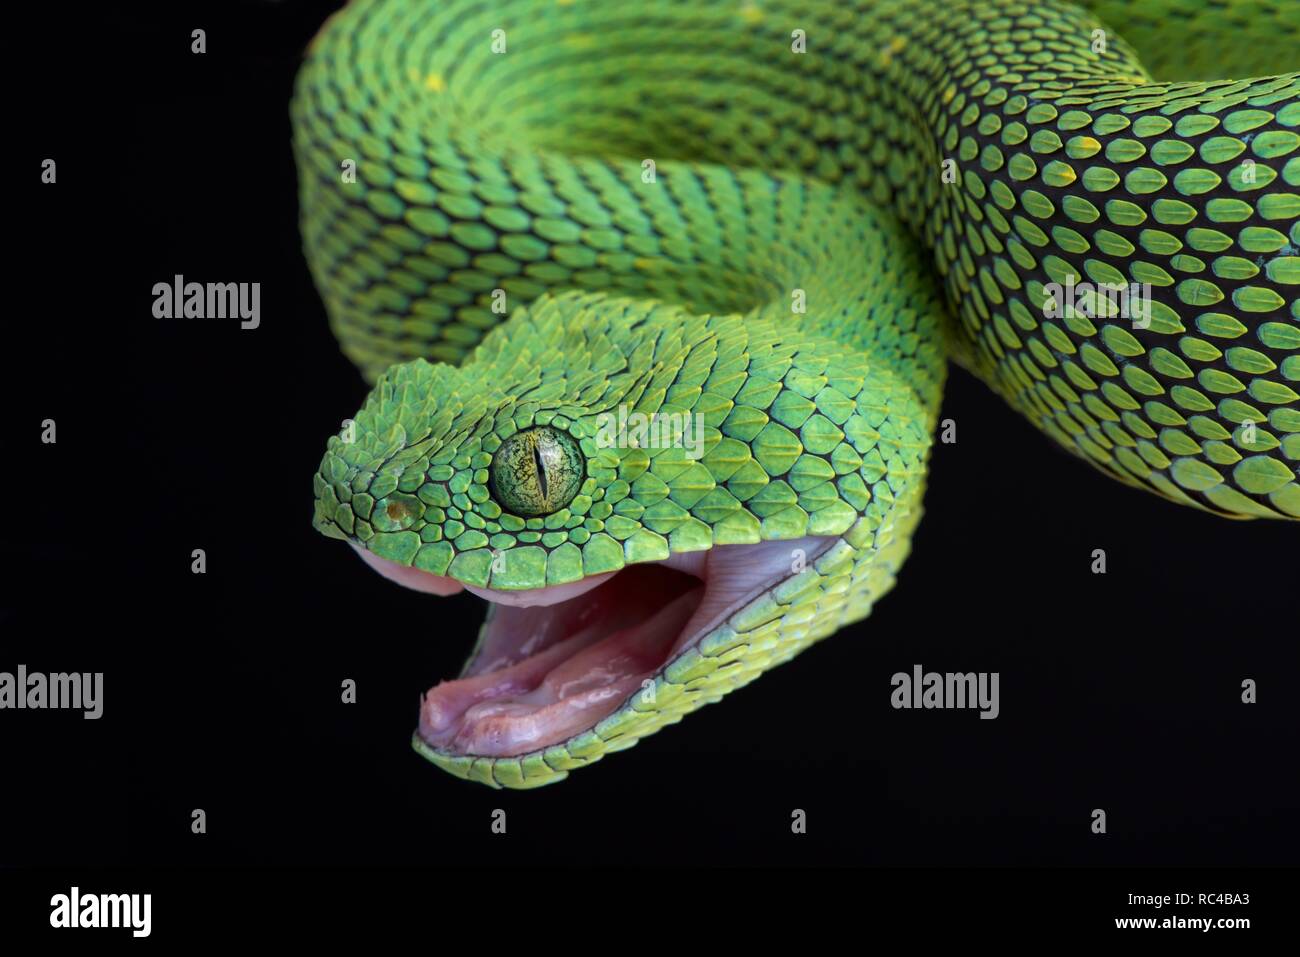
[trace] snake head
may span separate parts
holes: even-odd
[[[403,584],[440,595],[467,588],[492,602],[487,622],[463,676],[426,695],[416,747],[448,769],[495,784],[543,784],[712,700],[866,611],[891,580],[917,515],[932,412],[894,371],[762,316],[695,316],[669,304],[574,292],[538,300],[492,332],[461,367],[417,361],[390,367],[342,435],[331,437],[315,481],[317,530],[352,542],[372,566]]]

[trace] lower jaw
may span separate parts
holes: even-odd
[[[476,653],[460,678],[435,685],[423,698],[416,740],[419,751],[449,758],[509,758],[555,746],[590,730],[642,693],[653,708],[655,679],[738,610],[797,572],[794,554],[811,563],[834,540],[823,538],[715,548],[709,552],[675,556],[665,562],[629,566],[592,590],[551,605],[492,604]]]

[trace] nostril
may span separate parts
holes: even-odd
[[[399,492],[395,492],[375,503],[371,519],[376,530],[383,532],[395,532],[409,529],[424,513],[424,504],[416,497]]]

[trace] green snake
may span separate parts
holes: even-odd
[[[1120,481],[1226,517],[1300,519],[1300,72],[1300,15],[1291,0],[1172,0],[1080,6],[1056,0],[727,0],[356,0],[332,17],[308,49],[292,105],[305,252],[340,345],[373,387],[363,407],[330,439],[314,480],[314,525],[396,580],[439,595],[469,588],[491,604],[464,673],[425,694],[413,746],[445,771],[495,787],[527,788],[555,782],[741,686],[867,613],[894,582],[916,528],[948,359],[970,370],[1050,438]],[[1034,452],[1004,451],[1007,469],[1030,471]]]

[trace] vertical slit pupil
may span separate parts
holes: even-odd
[[[547,477],[539,443],[533,443],[533,455],[542,499],[546,501],[547,495]]]

